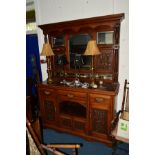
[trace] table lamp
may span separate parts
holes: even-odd
[[[84,53],[84,55],[91,55],[92,57],[92,66],[91,64],[92,69],[91,67],[92,73],[92,80],[90,85],[92,88],[96,88],[97,86],[94,81],[94,66],[93,57],[94,55],[98,55],[101,54],[98,47],[96,43],[96,40],[92,40],[88,41],[88,43],[86,49]]]
[[[51,56],[54,56],[54,54],[50,44],[48,43],[44,43],[43,46],[42,51],[40,55],[42,56],[46,56],[47,64],[47,75],[48,73],[47,83],[52,83],[52,76],[51,61]]]

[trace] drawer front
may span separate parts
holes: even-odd
[[[102,95],[94,94],[90,94],[90,101],[93,103],[99,103],[106,104],[110,102],[111,98],[110,96]]]
[[[90,94],[90,104],[96,106],[96,107],[100,106],[105,108],[109,108],[111,100],[111,97],[110,96],[95,94]]]
[[[70,91],[58,90],[58,94],[62,95],[60,96],[65,96],[65,97],[70,99],[74,99],[77,98],[75,99],[82,98],[84,100],[88,99],[87,98],[87,93],[77,92]]]
[[[50,97],[51,96],[55,96],[55,91],[52,89],[40,89],[40,92],[41,96]]]

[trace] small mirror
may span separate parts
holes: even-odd
[[[69,43],[70,51],[70,67],[75,69],[77,68],[81,69],[79,68],[89,68],[91,64],[91,56],[85,56],[83,55],[87,46],[88,41],[91,40],[91,36],[88,34],[77,34],[79,35],[74,35],[70,37]]]
[[[113,44],[113,31],[108,31],[106,32],[97,32],[97,44]]]
[[[53,37],[53,47],[62,46],[64,46],[65,40],[64,41],[64,36],[55,36],[57,37]]]

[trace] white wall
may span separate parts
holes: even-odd
[[[122,94],[124,81],[126,78],[129,79],[129,26],[129,4],[128,0],[34,0],[35,4],[36,18],[37,25],[59,22],[63,21],[72,20],[91,17],[109,15],[109,14],[120,13],[125,13],[125,18],[122,22],[121,25],[120,46],[120,58],[119,71],[119,75],[120,89],[118,97],[118,102],[117,109],[119,109],[121,105],[122,99]],[[43,36],[42,32],[39,28],[38,30],[39,46],[40,52],[42,47],[43,41]],[[44,81],[47,77],[46,69],[46,65],[42,65],[41,67],[42,69],[43,79]]]

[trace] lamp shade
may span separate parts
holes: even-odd
[[[47,43],[43,44],[43,46],[42,51],[40,55],[43,56],[50,56],[54,55],[53,51],[50,44],[48,43]]]
[[[100,52],[95,40],[90,40],[87,45],[87,47],[85,51],[84,55],[99,55],[100,53]]]

